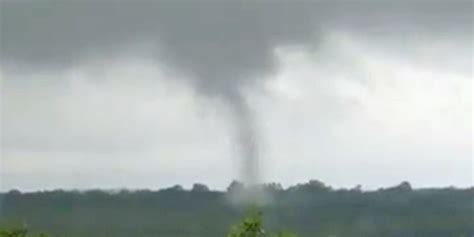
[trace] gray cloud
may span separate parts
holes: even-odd
[[[360,1],[211,1],[204,1],[144,1],[140,2],[98,1],[85,2],[73,1],[2,1],[0,19],[1,65],[8,72],[30,69],[62,70],[89,60],[98,60],[109,58],[128,50],[134,53],[145,50],[158,62],[167,66],[179,75],[186,83],[190,83],[203,95],[223,101],[227,106],[236,128],[236,140],[248,167],[255,167],[259,150],[256,142],[258,129],[242,90],[263,83],[278,67],[275,55],[276,48],[284,46],[300,46],[317,49],[321,36],[330,31],[341,31],[354,32],[365,37],[402,39],[408,37],[454,38],[469,42],[472,38],[472,1],[466,1]],[[257,171],[247,168],[253,181],[257,179]]]
[[[208,1],[143,1],[139,2],[101,1],[86,2],[70,1],[2,1],[1,28],[1,52],[3,65],[16,64],[45,67],[62,66],[78,63],[81,58],[102,55],[113,55],[115,50],[146,44],[150,45],[161,62],[165,63],[186,74],[202,89],[214,94],[247,80],[255,80],[275,68],[273,51],[277,46],[297,44],[310,45],[315,43],[322,31],[343,29],[375,36],[380,35],[396,36],[401,39],[409,33],[421,35],[430,34],[440,38],[447,37],[465,37],[472,38],[472,1],[413,1],[380,2],[364,1],[299,1],[295,2],[277,1]]]

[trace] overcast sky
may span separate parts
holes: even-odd
[[[32,190],[62,188],[158,188],[179,184],[189,187],[194,182],[204,182],[213,188],[224,189],[232,179],[242,178],[242,160],[236,132],[239,122],[249,127],[257,149],[261,180],[267,182],[280,182],[286,186],[316,178],[336,187],[352,187],[359,184],[368,189],[394,185],[407,179],[416,187],[456,185],[464,187],[473,185],[472,134],[472,59],[473,25],[471,1],[229,1],[224,0],[186,1],[41,1],[2,1],[0,18],[1,134],[0,189]]]

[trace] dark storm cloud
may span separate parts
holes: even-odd
[[[419,34],[434,37],[459,37],[471,39],[472,35],[472,3],[468,1],[378,1],[221,1],[138,1],[1,1],[0,27],[1,31],[1,65],[5,68],[60,69],[94,58],[111,57],[118,52],[145,45],[158,62],[167,65],[179,73],[200,92],[204,95],[217,98],[227,104],[237,129],[237,142],[241,150],[240,155],[247,159],[245,166],[253,182],[257,179],[256,162],[258,154],[253,116],[242,93],[242,87],[259,83],[276,69],[274,50],[280,46],[292,45],[317,47],[320,35],[332,30],[350,31],[369,36],[391,36],[402,39],[406,34]]]
[[[1,5],[1,57],[3,66],[11,64],[19,64],[38,67],[53,67],[70,65],[87,56],[112,54],[116,50],[142,43],[156,44],[156,56],[162,61],[189,75],[197,81],[198,86],[213,91],[235,86],[237,80],[251,80],[272,71],[275,67],[273,51],[278,46],[290,44],[309,44],[317,42],[317,37],[323,31],[338,29],[348,30],[370,34],[404,34],[412,32],[434,34],[438,37],[449,35],[463,35],[470,38],[472,22],[472,3],[468,1],[425,1],[415,2],[399,1],[393,2],[347,1],[161,1],[125,2],[121,1],[3,1]]]

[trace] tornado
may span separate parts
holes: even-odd
[[[257,126],[254,115],[251,110],[248,103],[240,92],[226,94],[225,101],[229,108],[232,117],[230,121],[235,129],[234,134],[235,147],[237,150],[237,155],[241,160],[240,177],[244,183],[250,186],[255,186],[260,182],[261,177],[259,153],[260,152],[259,145],[259,139],[263,139],[258,134]]]

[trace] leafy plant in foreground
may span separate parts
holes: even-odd
[[[33,235],[28,235],[28,230],[23,228],[24,229],[18,229],[6,230],[0,229],[0,237],[24,237],[31,236]],[[48,237],[48,235],[42,233],[37,236],[39,237]]]
[[[297,237],[295,234],[287,232],[271,233],[266,233],[263,228],[262,219],[262,212],[253,210],[238,224],[231,227],[230,233],[226,236],[229,237],[286,237]]]
[[[25,229],[15,229],[13,230],[0,230],[0,237],[26,237],[27,233],[27,230]]]

